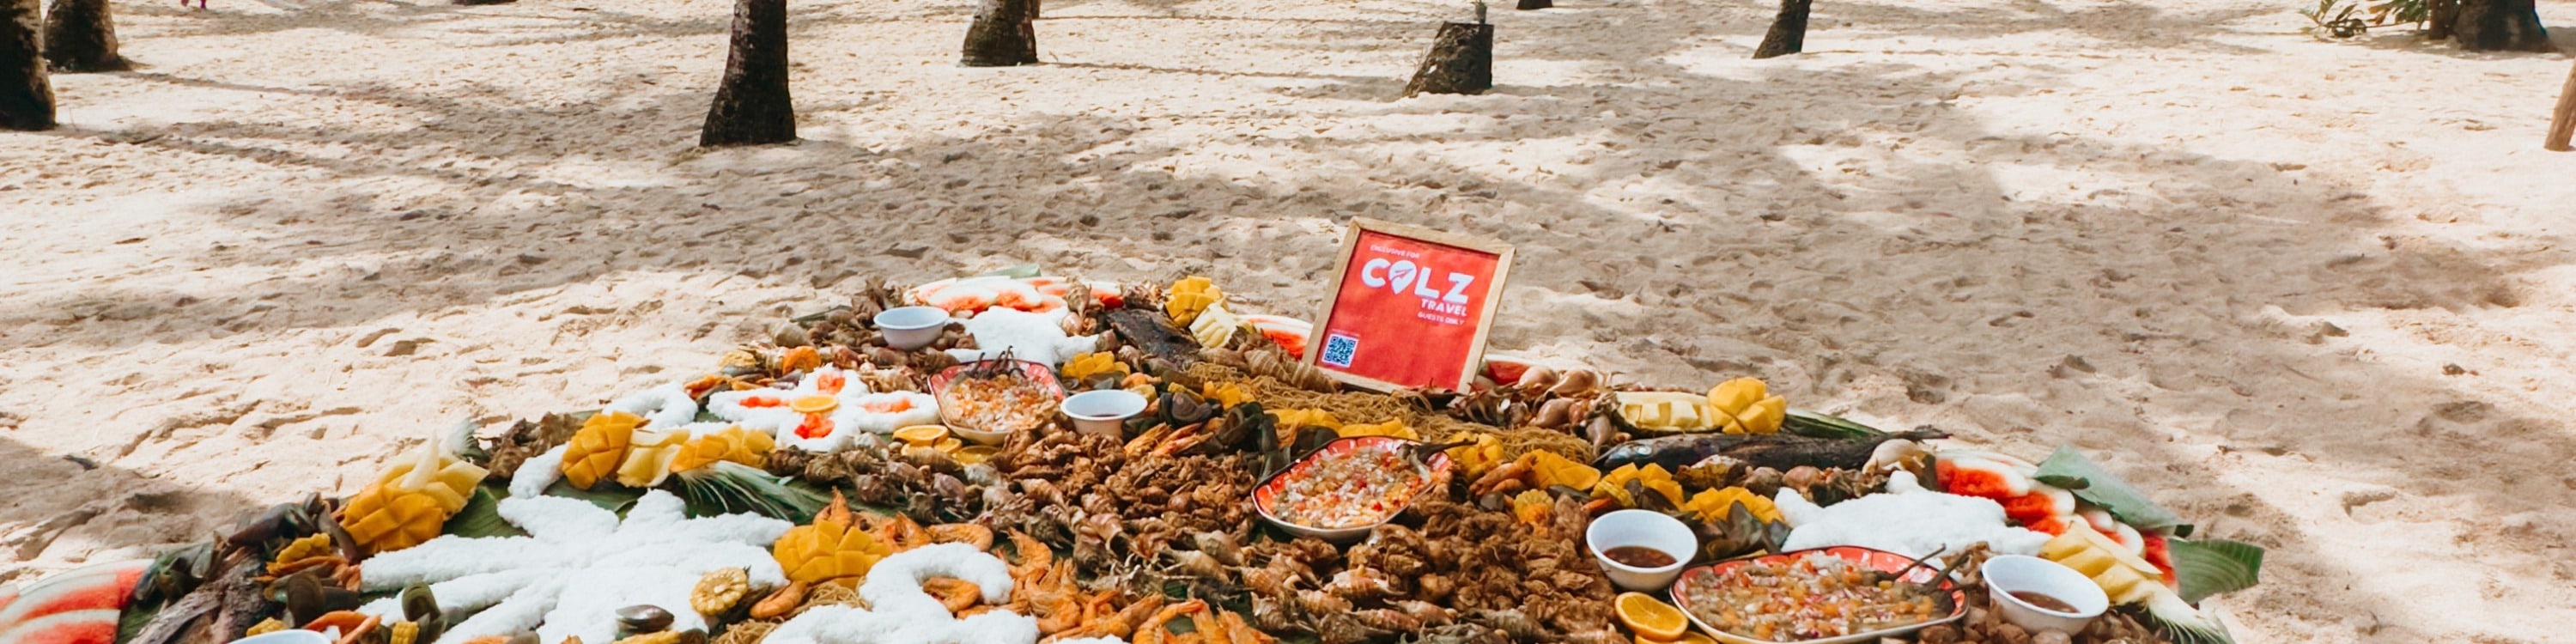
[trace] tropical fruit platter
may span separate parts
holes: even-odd
[[[809,303],[767,342],[708,357],[704,371],[500,426],[423,422],[420,442],[353,494],[279,505],[206,542],[172,547],[154,560],[95,563],[0,593],[0,633],[7,641],[53,644],[792,644],[1106,642],[1623,642],[2230,643],[2208,597],[2254,585],[2263,551],[2245,543],[2194,537],[2191,525],[2071,448],[2035,460],[1955,442],[1931,426],[1893,432],[1796,407],[1749,376],[1682,391],[1616,381],[1592,367],[1488,355],[1466,389],[1355,389],[1305,360],[1311,327],[1295,318],[1241,311],[1206,277],[1132,286],[1080,281],[1024,268],[905,287],[872,282],[846,299]]]

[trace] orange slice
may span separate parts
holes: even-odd
[[[910,445],[925,446],[932,445],[949,436],[949,429],[942,425],[913,425],[896,430],[893,434],[894,438]]]
[[[796,412],[806,414],[817,414],[828,413],[838,408],[839,402],[836,397],[825,395],[814,395],[797,398],[790,403],[790,409]]]
[[[960,465],[970,465],[987,462],[999,452],[998,448],[978,445],[959,448],[951,455]]]
[[[1614,608],[1621,621],[1641,638],[1659,641],[1672,641],[1680,638],[1687,633],[1690,625],[1687,617],[1681,610],[1645,594],[1636,592],[1625,592],[1616,597]]]
[[[956,438],[943,438],[930,446],[941,452],[948,452],[952,453],[961,448],[963,444],[961,440]]]
[[[1634,638],[1635,644],[1718,644],[1707,636],[1697,632],[1686,632],[1679,640],[1658,640],[1645,637],[1641,635]]]

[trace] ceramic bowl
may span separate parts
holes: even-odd
[[[2048,630],[2077,633],[2109,607],[2107,595],[2098,585],[2081,573],[2064,565],[2036,557],[2006,555],[1990,558],[1981,569],[1991,601],[2005,620],[2035,633]],[[2013,593],[2035,593],[2059,600],[2075,608],[2072,612],[2043,609],[2017,597]]]
[[[947,311],[938,307],[920,306],[908,306],[888,309],[876,314],[872,321],[885,338],[889,346],[898,350],[909,351],[930,345],[939,338],[953,319]]]
[[[1401,506],[1378,521],[1364,525],[1328,528],[1301,525],[1279,518],[1272,510],[1274,502],[1289,486],[1308,474],[1315,465],[1327,459],[1341,457],[1362,447],[1380,447],[1388,449],[1401,449],[1420,443],[1416,441],[1380,436],[1361,436],[1336,439],[1297,460],[1288,467],[1262,481],[1252,492],[1256,508],[1263,519],[1294,535],[1313,537],[1336,543],[1348,543],[1364,538],[1378,526],[1384,524],[1401,511]],[[1429,486],[1444,476],[1453,465],[1446,453],[1438,453],[1427,459],[1422,485]]]
[[[1143,412],[1148,406],[1148,401],[1142,396],[1131,391],[1109,389],[1082,392],[1065,399],[1059,406],[1062,413],[1073,420],[1077,431],[1086,434],[1122,438],[1124,421]]]
[[[1736,569],[1758,562],[1788,561],[1818,553],[1855,562],[1887,573],[1904,569],[1915,559],[1897,553],[1855,546],[1836,546],[1731,560],[1684,570],[1671,586],[1672,597],[1697,627],[1717,640],[1731,644],[1846,644],[1860,642],[1874,642],[1887,637],[1899,637],[1930,626],[1960,620],[1966,613],[1965,593],[1951,580],[1940,580],[1939,587],[1950,595],[1952,609],[1948,614],[1926,622],[1837,637],[1796,640],[1762,640],[1734,634],[1714,627],[1688,608],[1692,604],[1688,585],[1700,576],[1735,574]],[[1939,574],[1939,569],[1918,567],[1902,577],[1908,581],[1927,584]]]
[[[1656,512],[1634,509],[1614,511],[1594,519],[1586,529],[1586,544],[1609,578],[1624,591],[1649,591],[1667,586],[1678,576],[1698,549],[1697,537],[1687,525],[1672,517]],[[1604,554],[1608,550],[1628,546],[1646,547],[1673,556],[1673,562],[1664,566],[1649,568],[1633,566],[1615,561]]]
[[[333,640],[321,633],[307,630],[290,628],[260,635],[247,637],[234,641],[233,644],[332,644]]]
[[[1027,427],[982,427],[961,421],[956,410],[948,404],[945,392],[951,384],[980,370],[989,371],[1002,367],[1000,361],[988,360],[964,363],[945,369],[930,379],[927,389],[941,405],[940,413],[943,423],[947,425],[952,434],[967,441],[985,445],[999,444],[1015,432],[1035,429],[1035,425]],[[1011,366],[1021,377],[1039,387],[1056,400],[1062,401],[1066,396],[1051,368],[1044,364],[1030,361],[1011,361],[1017,364]]]

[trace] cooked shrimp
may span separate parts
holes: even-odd
[[[1135,644],[1164,644],[1165,638],[1173,636],[1167,627],[1169,621],[1185,615],[1204,615],[1208,608],[1203,600],[1193,599],[1188,601],[1166,607],[1136,626],[1137,631],[1131,641]]]
[[[939,599],[943,606],[953,614],[973,606],[980,600],[981,588],[972,582],[950,578],[934,578],[924,582],[922,587],[925,592]]]
[[[991,550],[995,543],[995,535],[989,527],[968,523],[953,523],[930,526],[925,530],[932,543],[966,543],[974,546],[980,550]]]
[[[1033,584],[1044,578],[1055,565],[1054,552],[1043,542],[1018,530],[1014,530],[1009,533],[1015,555],[1019,561],[1011,566],[1015,584]]]

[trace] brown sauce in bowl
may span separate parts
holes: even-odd
[[[1632,567],[1652,569],[1671,565],[1677,561],[1673,555],[1656,549],[1640,546],[1622,546],[1609,549],[1603,552],[1603,556],[1615,562]]]
[[[2015,599],[2042,610],[2069,614],[2077,612],[2074,606],[2064,601],[2048,595],[2030,591],[2010,591],[2008,594]]]

